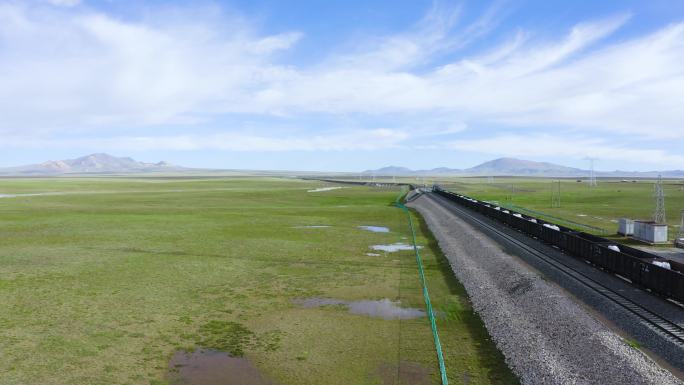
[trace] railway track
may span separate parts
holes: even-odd
[[[684,327],[648,309],[571,266],[560,259],[539,250],[518,239],[475,215],[459,205],[444,198],[440,197],[436,201],[443,206],[448,204],[448,208],[477,225],[487,229],[506,242],[523,250],[534,257],[558,270],[566,276],[595,292],[639,318],[647,326],[665,338],[677,345],[678,348],[684,348]]]

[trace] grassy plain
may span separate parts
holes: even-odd
[[[579,183],[574,179],[561,179],[561,207],[552,207],[552,189],[558,185],[557,179],[537,178],[495,178],[492,183],[485,178],[454,178],[438,182],[450,189],[480,199],[498,202],[503,205],[522,207],[540,213],[556,218],[605,230],[605,235],[614,234],[617,230],[617,220],[623,217],[635,219],[650,219],[655,208],[654,180],[639,180],[634,183],[630,181],[624,182],[619,179],[599,180],[598,186],[590,188],[586,182]],[[681,214],[684,209],[684,181],[676,180],[664,180],[666,217],[669,228],[669,237],[673,240],[679,230]],[[601,234],[599,230],[577,227],[582,230]],[[575,228],[572,223],[562,223]]]
[[[351,314],[341,307],[303,308],[293,302],[297,298],[320,297],[354,300],[387,298],[401,301],[402,306],[424,308],[413,251],[368,256],[369,245],[407,242],[409,235],[405,213],[391,206],[398,190],[357,187],[317,193],[306,192],[322,184],[297,180],[237,178],[104,178],[0,179],[0,194],[55,193],[51,195],[0,197],[0,344],[0,384],[166,384],[168,363],[174,351],[206,346],[245,355],[266,375],[281,384],[371,384],[394,383],[381,368],[396,368],[401,361],[417,362],[430,373],[430,383],[440,383],[428,319],[386,320]],[[517,383],[468,303],[466,295],[420,219],[416,218],[430,292],[436,310],[451,383],[504,384]],[[388,226],[390,233],[374,233],[358,229],[360,225]],[[301,228],[313,225],[331,225],[327,228]]]

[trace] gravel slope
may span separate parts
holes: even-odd
[[[448,258],[457,277],[467,289],[475,309],[483,319],[489,332],[514,372],[519,376],[523,384],[681,384],[679,380],[640,352],[632,348],[574,301],[561,289],[548,283],[516,257],[506,254],[499,245],[455,215],[441,208],[428,194],[419,197],[409,204],[420,212],[439,243],[440,248]]]

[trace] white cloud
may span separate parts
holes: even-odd
[[[266,37],[249,44],[249,51],[255,54],[269,54],[281,50],[285,50],[290,48],[302,38],[302,33],[294,32],[279,35]]]
[[[205,135],[141,136],[125,136],[101,138],[39,139],[28,140],[21,137],[5,138],[5,143],[16,147],[29,148],[42,148],[46,146],[61,148],[78,148],[86,150],[97,148],[109,151],[122,150],[142,151],[157,150],[191,151],[198,150],[210,150],[274,152],[291,151],[347,151],[352,150],[369,151],[404,147],[402,142],[408,138],[408,134],[401,131],[389,129],[374,129],[351,131],[339,134],[324,134],[308,136],[270,136],[233,132]]]
[[[361,69],[368,71],[396,71],[407,70],[415,66],[429,62],[433,54],[446,50],[455,44],[451,35],[458,21],[461,12],[460,8],[449,8],[436,2],[427,13],[413,28],[408,31],[381,37],[369,37],[357,47],[349,52],[337,53],[321,65],[323,71],[331,67]]]
[[[260,37],[238,22],[222,19],[220,24],[209,16],[198,22],[190,21],[182,23],[162,21],[157,25],[121,21],[100,13],[35,10],[29,7],[6,5],[0,7],[0,101],[0,130],[77,129],[93,130],[98,127],[135,126],[182,123],[205,119],[215,113],[231,109],[225,106],[242,105],[255,90],[288,70],[270,64],[269,57],[277,51],[290,48],[302,35],[295,32]]]
[[[595,47],[598,42],[607,37],[629,20],[629,16],[623,15],[595,22],[579,24],[560,40],[534,44],[528,34],[520,33],[513,41],[480,56],[469,57],[424,73],[408,71],[415,55],[429,52],[412,49],[423,45],[418,41],[400,40],[392,50],[383,42],[379,50],[355,56],[357,60],[308,71],[290,71],[261,90],[241,108],[263,112],[306,112],[386,114],[428,114],[445,111],[469,121],[502,123],[511,126],[557,127],[661,137],[684,137],[680,124],[684,119],[684,111],[678,107],[684,103],[684,72],[680,63],[684,62],[684,23],[669,26],[641,38]],[[435,37],[422,37],[429,48]]]
[[[489,154],[497,156],[508,156],[525,158],[536,157],[543,157],[552,163],[556,159],[569,158],[580,159],[591,157],[606,160],[647,163],[653,165],[670,165],[673,169],[684,165],[684,154],[674,154],[658,149],[644,147],[634,148],[617,144],[608,140],[574,136],[542,135],[513,135],[509,134],[478,139],[458,140],[446,143],[446,147],[451,149]]]
[[[81,3],[81,0],[47,0],[47,2],[53,5],[57,6],[72,7],[77,5]]]
[[[185,149],[214,148],[243,151],[250,148],[263,151],[400,147],[402,139],[419,137],[429,148],[428,137],[452,134],[466,127],[505,126],[510,132],[522,132],[531,127],[554,127],[556,134],[538,142],[548,145],[590,135],[630,135],[655,138],[684,138],[684,23],[670,25],[639,37],[615,41],[605,40],[629,21],[629,14],[575,25],[565,36],[541,39],[537,33],[518,31],[511,40],[471,55],[462,55],[446,64],[434,58],[456,57],[462,49],[495,30],[502,13],[495,5],[474,23],[462,25],[461,10],[436,7],[410,31],[365,40],[363,45],[347,48],[316,63],[282,65],[277,54],[293,50],[304,35],[296,30],[270,35],[260,33],[246,20],[223,14],[196,15],[186,19],[124,20],[86,8],[40,7],[12,3],[0,5],[0,132],[5,134],[0,145],[12,145],[7,136],[28,138],[73,136],[80,132],[114,139],[100,139],[109,145]],[[219,127],[222,115],[247,114],[287,117],[295,126],[300,115],[353,116],[361,130],[285,137],[275,129],[263,129],[255,135],[222,133],[220,128],[205,137],[192,133],[196,122]],[[593,149],[614,148],[613,156],[627,154],[683,163],[680,156],[661,150],[633,150],[626,146],[612,147],[604,141],[583,143]],[[187,134],[157,138],[146,128],[163,125],[184,127]],[[392,138],[384,138],[367,119],[382,117],[384,127],[413,127],[411,131],[392,131]],[[111,133],[122,127],[140,127],[141,136],[121,137]],[[521,136],[498,137],[542,155],[545,147],[529,146],[515,140]],[[458,117],[435,128],[432,116]],[[485,145],[484,141],[457,141],[453,147]],[[435,139],[434,146],[442,146],[441,139]],[[74,145],[93,143],[83,139]],[[78,2],[62,0],[63,6]],[[585,156],[575,152],[567,156]]]

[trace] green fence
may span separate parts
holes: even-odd
[[[401,202],[407,192],[403,188],[402,191],[397,197],[395,201],[395,205],[404,211],[408,219],[409,226],[412,236],[412,241],[419,272],[425,304],[431,327],[438,359],[442,385],[448,385],[448,382],[443,354],[437,328],[433,310],[429,295],[422,262],[419,250],[416,243],[416,236],[411,215],[409,209]]]

